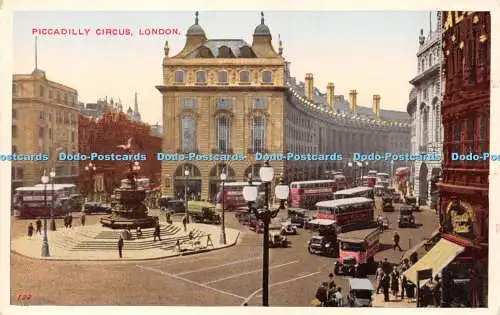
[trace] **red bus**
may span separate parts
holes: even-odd
[[[289,201],[290,205],[288,206],[295,208],[314,209],[315,205],[318,201],[329,200],[333,198],[333,194],[337,189],[337,185],[335,180],[314,180],[312,181],[302,181],[292,182],[290,185],[290,189],[291,191]]]
[[[48,184],[44,187],[45,185],[33,187],[21,187],[17,188],[13,200],[14,216],[20,218],[34,218],[38,217],[49,216],[50,214],[52,203],[52,199],[54,196],[54,214],[58,216],[64,213],[63,209],[60,205],[59,199],[67,198],[66,193],[64,188],[55,184],[52,191],[52,185]]]
[[[248,185],[248,182],[225,182],[224,185],[224,210],[231,211],[238,209],[238,208],[247,206],[247,202],[244,200],[243,193],[243,188]],[[216,203],[221,204],[222,202],[222,184],[219,185],[220,190],[216,198]],[[261,182],[253,182],[252,185],[259,187],[259,195],[263,195],[263,186]]]
[[[350,198],[334,200],[323,201],[316,203],[317,212],[316,217],[318,219],[327,219],[335,221],[335,224],[340,231],[343,231],[355,228],[365,227],[374,224],[374,201],[371,199],[363,197],[356,197],[354,198]]]
[[[334,193],[334,199],[341,199],[359,197],[364,197],[369,199],[373,199],[374,197],[374,189],[371,187],[356,187],[352,188],[343,190],[340,190]]]

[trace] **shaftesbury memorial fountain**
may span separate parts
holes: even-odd
[[[114,191],[112,206],[113,207],[111,215],[100,220],[102,226],[114,229],[134,229],[137,227],[146,228],[150,228],[154,227],[157,221],[157,217],[148,216],[148,209],[144,203],[146,196],[146,190],[137,187],[136,178],[138,174],[138,167],[131,161],[127,172],[126,179],[121,181],[121,186]],[[117,147],[123,148],[132,156],[132,138],[130,138],[127,145],[121,145]]]

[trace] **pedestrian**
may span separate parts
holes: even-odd
[[[159,241],[161,241],[160,232],[160,225],[158,223],[155,225],[154,232],[154,241],[156,241],[157,237]]]
[[[377,285],[376,294],[379,294],[382,287],[382,280],[384,272],[382,268],[382,263],[379,263],[375,275],[376,275]]]
[[[397,297],[399,292],[399,275],[397,271],[396,270],[393,270],[392,274],[391,272],[391,287],[392,295],[395,297]]]
[[[408,294],[406,290],[408,283],[406,275],[403,273],[401,277],[401,299],[404,299],[405,293],[406,291],[406,295]]]
[[[385,273],[384,274],[382,280],[382,287],[384,296],[384,300],[385,302],[389,302],[390,301],[389,297],[390,279],[389,274]]]
[[[66,214],[63,219],[65,228],[68,228],[69,223],[67,222],[69,222],[69,218],[68,214]]]
[[[118,247],[119,258],[122,258],[122,252],[124,244],[123,236],[119,235],[118,244],[117,243]]]
[[[439,276],[440,275],[436,275],[434,279],[435,283],[433,290],[433,295],[434,305],[435,307],[439,307],[441,304],[441,280]]]
[[[170,211],[167,211],[166,216],[166,220],[167,224],[170,224],[168,225],[172,224]]]
[[[38,217],[35,223],[35,227],[36,227],[35,233],[37,233],[41,234],[41,230],[42,224],[40,217],[39,219]]]
[[[394,252],[398,247],[399,251],[402,251],[402,249],[399,244],[400,240],[400,237],[396,230],[394,233],[393,240],[394,243],[393,248]]]
[[[187,230],[187,216],[184,216],[182,220],[182,223],[184,228],[184,232],[188,231]]]
[[[318,288],[315,296],[317,300],[321,303],[320,306],[326,306],[326,303],[328,299],[328,284],[327,282],[323,282]]]
[[[337,292],[335,292],[335,303],[337,307],[342,307],[344,306],[344,302],[342,292],[340,291],[342,291],[341,287],[338,287],[337,290]]]
[[[86,218],[85,213],[82,212],[80,219],[82,227],[83,226],[85,226]]]
[[[28,236],[28,238],[31,239],[33,235],[34,228],[32,223],[30,222],[28,226],[28,232],[27,230]]]
[[[392,271],[392,267],[391,263],[389,263],[387,258],[384,258],[382,265],[382,268],[385,274],[390,274]]]
[[[68,221],[68,225],[70,229],[72,226],[72,220],[73,218],[71,213],[69,213]]]

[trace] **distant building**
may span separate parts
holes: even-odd
[[[106,109],[114,113],[118,113],[123,112],[124,108],[121,99],[115,101],[112,97],[108,102],[108,96],[104,99],[98,99],[97,102],[84,104],[85,103],[80,103],[79,106],[80,113],[86,116],[97,118],[102,116]],[[134,102],[134,110],[129,106],[126,113],[128,118],[134,121],[141,122],[141,115],[140,115],[138,102],[137,93],[135,93]]]
[[[48,79],[45,72],[36,68],[31,74],[14,74],[12,85],[12,152],[23,154],[43,153],[48,154],[50,158],[49,162],[37,161],[12,161],[12,188],[34,185],[41,182],[41,177],[45,170],[47,177],[53,167],[56,174],[55,183],[75,183],[78,175],[77,165],[71,161],[57,161],[57,152],[78,152],[78,93],[76,89]]]
[[[410,82],[414,87],[410,94],[410,99],[406,110],[411,117],[412,132],[411,130],[411,153],[418,154],[436,153],[442,156],[442,135],[441,112],[442,94],[441,81],[442,58],[441,45],[440,14],[438,11],[438,22],[435,28],[431,28],[427,37],[424,34],[423,28],[420,30],[419,43],[420,45],[417,53],[418,73]],[[441,160],[437,161],[414,161],[411,166],[412,183],[414,188],[414,194],[417,196],[420,203],[426,205],[431,201],[430,180],[433,176],[438,176],[441,172]]]

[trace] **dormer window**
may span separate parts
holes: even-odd
[[[184,71],[182,70],[179,70],[175,71],[175,83],[184,83]]]
[[[199,84],[206,84],[207,82],[206,76],[206,72],[204,71],[199,71],[197,72],[196,73],[196,83]]]
[[[250,82],[250,75],[249,71],[245,70],[244,70],[240,72],[239,78],[240,84],[249,84]]]
[[[268,84],[274,83],[273,82],[272,72],[268,70],[262,72],[262,82]]]
[[[218,83],[224,85],[224,84],[228,84],[228,75],[227,71],[219,71],[218,74]]]

